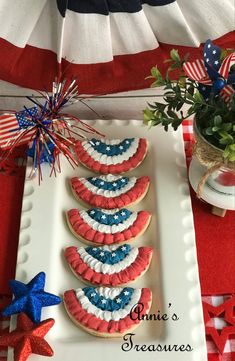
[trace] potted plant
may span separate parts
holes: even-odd
[[[197,193],[200,198],[205,182],[209,182],[211,187],[220,192],[234,195],[235,187],[235,54],[230,50],[222,50],[217,46],[213,44],[211,40],[207,40],[205,44],[203,54],[203,58],[199,59],[192,63],[188,61],[188,54],[182,60],[177,50],[173,49],[170,54],[169,67],[164,77],[156,66],[151,69],[151,75],[148,77],[153,79],[152,87],[164,87],[164,94],[162,103],[157,101],[148,105],[144,111],[144,123],[150,126],[162,125],[166,131],[171,127],[176,131],[183,121],[193,116],[194,118],[193,124],[196,143],[194,150],[194,154],[198,161],[206,168],[205,173],[198,185]],[[172,80],[177,75],[177,80]]]

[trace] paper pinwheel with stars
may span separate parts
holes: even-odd
[[[211,40],[207,40],[204,47],[204,59],[199,59],[194,62],[185,62],[183,66],[185,72],[188,77],[193,80],[197,81],[199,85],[198,89],[205,99],[206,101],[209,100],[210,95],[219,95],[223,98],[226,103],[228,103],[235,91],[235,70],[232,70],[232,67],[235,63],[235,53],[230,54],[221,62],[221,50],[218,46],[214,45]]]

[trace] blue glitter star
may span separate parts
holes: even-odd
[[[33,322],[38,323],[41,321],[41,311],[43,307],[55,305],[59,304],[61,301],[60,297],[44,291],[45,284],[45,280],[46,276],[44,272],[39,272],[27,285],[21,282],[16,280],[10,280],[9,284],[14,296],[12,303],[5,308],[1,313],[5,316],[10,316],[22,312],[26,313]]]

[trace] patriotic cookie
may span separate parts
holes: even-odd
[[[75,177],[70,180],[71,188],[75,198],[88,204],[91,206],[107,209],[112,209],[126,207],[137,203],[142,200],[147,193],[150,181],[148,176],[143,176],[139,178],[133,177],[125,177],[108,174],[103,176],[95,177],[81,178]]]
[[[133,212],[127,209],[115,210],[107,210],[95,208],[88,210],[84,210],[72,209],[67,212],[67,221],[70,229],[77,238],[88,244],[95,245],[109,245],[119,243],[123,243],[134,240],[137,237],[144,233],[150,222],[151,215],[146,211]]]
[[[64,292],[64,304],[69,316],[75,324],[83,329],[90,334],[101,337],[122,337],[125,333],[133,331],[141,322],[141,318],[148,313],[151,306],[152,296],[151,290],[147,288],[135,289],[129,287],[123,288],[112,288],[102,287],[98,288],[88,287],[75,289]]]
[[[121,246],[87,247],[86,248],[68,247],[65,251],[65,257],[71,269],[76,276],[85,283],[102,286],[118,286],[123,285],[135,280],[144,274],[148,269],[151,261],[153,249],[149,247],[131,247],[128,243]]]
[[[105,139],[97,139],[93,138],[90,140],[80,141],[76,142],[75,151],[79,161],[88,168],[96,172],[104,174],[120,174],[131,170],[137,167],[142,162],[146,155],[147,151],[147,140],[143,138],[139,138],[115,139],[111,140]]]

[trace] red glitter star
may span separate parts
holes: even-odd
[[[34,324],[24,313],[19,313],[17,320],[17,328],[13,331],[0,337],[0,346],[8,346],[14,348],[14,361],[26,361],[27,359],[32,353],[40,355],[49,356],[53,356],[53,351],[48,343],[44,339],[44,337],[55,323],[54,319],[48,319],[43,321],[38,324]]]
[[[227,340],[229,339],[230,335],[235,335],[235,317],[233,316],[233,312],[235,305],[235,297],[233,297],[228,300],[222,304],[218,306],[214,306],[203,301],[204,318],[206,329],[206,335],[210,336],[216,345],[220,353],[222,354]],[[210,321],[212,317],[218,317],[223,316],[224,320],[227,322],[228,326],[223,327],[223,329],[219,331],[216,330],[215,327],[207,326]]]

